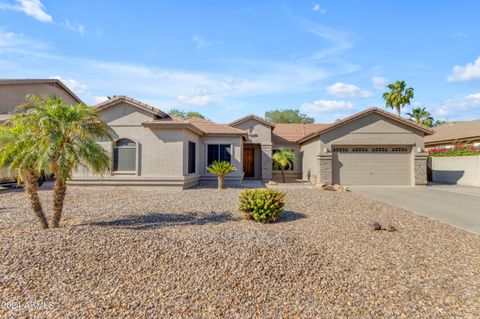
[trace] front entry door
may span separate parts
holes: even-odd
[[[254,149],[252,148],[244,148],[243,165],[244,176],[247,177],[254,177]]]

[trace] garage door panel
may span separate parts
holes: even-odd
[[[340,146],[343,152],[334,152],[333,157],[333,182],[346,185],[411,185],[411,168],[412,164],[411,157],[411,148],[400,146],[407,151],[399,152],[393,150],[399,146],[364,146],[360,147],[356,146]]]

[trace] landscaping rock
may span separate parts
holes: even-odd
[[[0,318],[325,318],[478,318],[480,294],[480,236],[454,227],[351,192],[321,192],[316,189],[286,189],[285,214],[274,224],[247,223],[237,208],[240,189],[228,188],[221,192],[214,191],[215,187],[196,188],[182,191],[145,187],[90,187],[68,187],[64,213],[69,225],[53,230],[38,230],[25,192],[13,191],[0,194]],[[368,221],[385,220],[402,229],[401,237],[385,232],[371,232],[364,224]],[[46,212],[52,211],[52,190],[41,190],[40,196]],[[8,307],[16,302],[25,307]]]

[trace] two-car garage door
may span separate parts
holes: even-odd
[[[334,184],[353,185],[412,185],[411,170],[412,163],[411,156],[411,147],[407,146],[376,146],[337,146],[333,147],[333,151],[332,176]]]

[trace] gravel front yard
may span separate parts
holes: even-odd
[[[22,192],[0,193],[0,316],[16,317],[36,314],[40,317],[94,317],[142,316],[171,317],[399,317],[473,318],[480,313],[480,237],[445,224],[350,193],[320,191],[313,189],[288,189],[286,213],[276,224],[264,225],[244,220],[236,208],[239,189],[216,190],[199,188],[183,191],[161,191],[150,188],[69,187],[65,210],[65,225],[61,229],[41,231],[32,228],[32,217],[26,197]],[[371,231],[366,224],[371,219],[393,224],[398,232]],[[43,190],[41,195],[48,211],[51,191]]]

